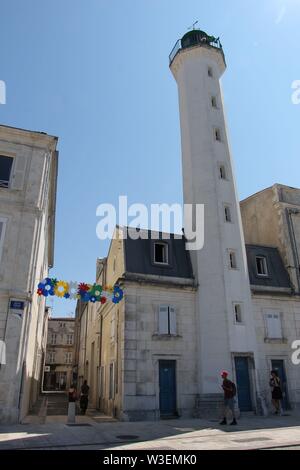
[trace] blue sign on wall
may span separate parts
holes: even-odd
[[[10,309],[19,310],[24,310],[25,304],[25,302],[23,301],[11,300],[10,303]]]

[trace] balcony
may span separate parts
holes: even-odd
[[[169,56],[169,65],[171,66],[174,60],[178,53],[183,50],[192,47],[199,46],[217,49],[222,53],[223,58],[225,63],[225,57],[220,39],[208,35],[204,32],[199,30],[192,30],[187,33],[180,39],[176,43],[171,52]]]

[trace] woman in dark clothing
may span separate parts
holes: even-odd
[[[76,390],[74,384],[71,384],[69,389],[68,396],[68,423],[71,424],[71,423],[75,423],[75,417],[76,413],[75,409],[76,395]]]
[[[87,381],[85,380],[81,388],[80,406],[81,412],[84,415],[88,406],[88,402],[89,386],[87,385]]]
[[[270,381],[269,383],[272,390],[272,402],[275,409],[275,413],[276,415],[280,413],[281,409],[281,407],[280,403],[283,397],[281,387],[281,383],[280,379],[276,370],[272,370],[271,372],[271,376]]]

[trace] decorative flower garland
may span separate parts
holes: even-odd
[[[113,286],[107,286],[103,287],[95,283],[93,285],[85,283],[69,282],[58,280],[54,278],[46,278],[38,284],[37,294],[44,297],[53,296],[69,299],[79,299],[86,302],[99,302],[104,305],[109,300],[116,304],[117,304],[122,300],[124,293],[120,286],[117,284]]]

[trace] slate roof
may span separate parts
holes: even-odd
[[[277,248],[255,245],[246,245],[250,283],[253,286],[261,286],[279,288],[291,288],[291,285],[288,273],[284,265],[279,252]],[[256,263],[256,256],[262,256],[266,257],[268,269],[268,276],[260,276],[257,274]]]
[[[185,238],[178,239],[174,238],[174,234],[169,234],[170,239],[162,239],[162,233],[158,231],[158,240],[151,239],[151,231],[145,231],[148,235],[148,239],[143,239],[139,238],[134,240],[129,237],[124,240],[125,254],[125,269],[126,273],[132,273],[180,278],[193,279],[193,272],[189,252],[185,248]],[[160,240],[169,245],[169,264],[165,266],[159,265],[154,263],[154,243]]]

